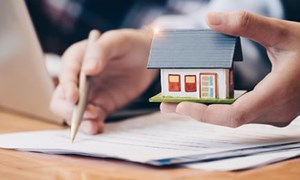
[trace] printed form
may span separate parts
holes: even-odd
[[[192,168],[211,169],[216,169],[217,163],[226,164],[235,160],[246,161],[249,163],[236,167],[220,168],[216,170],[232,170],[242,168],[248,168],[256,165],[279,160],[278,155],[282,159],[283,152],[290,152],[290,154],[283,154],[286,159],[300,154],[300,125],[296,122],[285,128],[278,128],[267,125],[259,125],[249,124],[235,129],[213,125],[205,124],[189,118],[172,114],[167,114],[155,113],[150,115],[142,116],[119,122],[106,124],[104,133],[95,136],[79,133],[73,144],[71,143],[69,130],[43,131],[25,132],[0,135],[0,148],[13,149],[28,151],[41,152],[51,154],[73,154],[104,158],[113,158],[148,164],[157,166],[170,165],[180,165],[193,162],[198,162],[185,165]],[[261,158],[264,154],[269,154],[269,159],[266,158],[263,162],[251,161],[251,158]]]

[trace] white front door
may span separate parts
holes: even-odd
[[[200,93],[200,98],[208,99],[213,98],[218,98],[218,91],[217,86],[218,88],[217,81],[217,74],[215,73],[200,73],[200,88],[199,95]]]

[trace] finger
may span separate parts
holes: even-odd
[[[238,127],[243,124],[239,121],[239,119],[232,118],[235,112],[233,110],[232,106],[228,105],[210,105],[208,106],[203,104],[197,103],[187,102],[183,102],[179,104],[178,105],[176,109],[176,113],[181,115],[188,116],[199,121],[212,124],[231,127]]]
[[[219,32],[235,36],[242,36],[253,40],[267,47],[278,45],[282,40],[286,38],[288,29],[284,27],[284,22],[279,20],[252,14],[248,12],[242,11],[238,11],[230,13],[207,13],[207,24],[213,29]]]
[[[187,115],[204,122],[226,126],[231,127],[238,127],[244,124],[253,122],[258,123],[271,122],[267,119],[261,119],[261,117],[267,117],[269,112],[270,114],[275,106],[279,100],[273,97],[281,97],[280,92],[277,90],[281,88],[282,84],[277,82],[283,81],[281,76],[272,77],[276,75],[268,75],[265,79],[258,84],[253,91],[247,93],[241,97],[234,103],[231,105],[210,105],[206,107],[201,104],[191,103],[181,103],[176,107],[176,112],[183,115]]]
[[[188,102],[183,102],[176,105],[177,104],[162,103],[161,108],[165,112],[175,112],[180,115],[188,116],[199,121],[208,123],[213,124],[232,127],[237,127],[241,124],[237,124],[235,121],[231,122],[230,123],[230,118],[231,114],[230,111],[230,106],[226,105],[212,105],[208,106],[204,104]]]
[[[182,102],[178,104],[176,108],[176,113],[181,114],[179,115],[184,115],[189,116],[200,121],[203,119],[204,112],[207,108],[207,106],[203,104],[198,103],[186,102]]]
[[[110,31],[106,33],[103,34],[95,43],[91,45],[87,52],[83,65],[83,69],[87,75],[95,75],[102,71],[105,67],[109,60],[120,56],[126,52],[127,52],[127,49],[131,47],[130,43],[132,42],[130,40],[134,39],[138,34],[136,31],[135,33],[129,30],[119,30],[117,31]]]
[[[86,109],[83,115],[83,119],[93,119],[97,118],[99,114],[98,111],[97,107],[93,106],[95,105],[89,104],[86,106]]]
[[[212,105],[208,106],[204,104],[188,102],[181,102],[183,103],[179,103],[176,107],[176,104],[166,103],[162,103],[161,106],[161,110],[162,108],[164,112],[175,112],[178,114],[191,117],[192,118],[198,120],[202,122],[219,125],[233,127],[237,127],[241,124],[237,124],[235,121],[231,122],[230,123],[230,118],[231,114],[230,111],[230,106],[226,105]]]
[[[79,130],[84,132],[84,133],[93,135],[103,132],[104,126],[104,119],[84,119],[81,124]]]
[[[81,119],[86,120],[91,120],[96,119],[101,116],[102,117],[104,117],[104,114],[99,109],[99,108],[91,104],[88,104],[85,111],[84,110],[83,118]],[[67,124],[69,125],[72,123],[70,122],[72,114],[68,114],[68,118],[65,118]],[[72,112],[74,109],[71,110],[71,111]]]
[[[207,106],[207,105],[195,103],[185,102],[179,104],[176,109],[176,113],[183,115],[189,116],[193,118],[202,122],[219,125],[231,127],[235,128],[247,123],[253,122],[257,117],[261,116],[264,110],[264,106],[268,105],[264,102],[261,101],[269,101],[263,97],[259,96],[265,96],[261,93],[252,91],[244,95],[237,100],[233,105],[229,105],[215,104]]]
[[[91,134],[92,135],[97,134],[98,130],[98,126],[96,121],[92,120],[85,120],[81,122],[79,130],[87,134]]]
[[[62,58],[63,62],[62,68],[60,76],[60,83],[64,91],[66,100],[74,104],[78,99],[79,94],[77,86],[78,82],[78,76],[81,66],[82,59],[83,57],[86,44],[86,41],[82,41],[71,46],[64,54]]]
[[[176,111],[177,104],[173,103],[161,103],[160,105],[160,109],[162,113],[175,113]]]
[[[118,50],[120,50],[121,49],[117,47],[122,47],[125,42],[124,38],[123,38],[122,34],[119,33],[115,31],[110,31],[108,32],[103,34],[94,44],[90,45],[90,46],[85,57],[85,59],[83,65],[83,69],[87,75],[94,75],[99,73],[105,66],[110,59],[117,54],[118,54]]]
[[[52,111],[53,112],[58,115],[65,119],[67,124],[70,124],[70,120],[72,115],[72,112],[75,106],[75,105],[65,100],[64,92],[60,84],[56,89],[53,95],[53,97],[50,104],[50,108]],[[95,118],[98,117],[98,113],[99,114],[97,110],[95,110],[95,107],[91,105],[88,105],[86,110],[84,113],[84,118],[89,119]]]
[[[50,103],[50,108],[52,112],[56,114],[65,119],[70,119],[72,113],[73,107],[74,109],[74,104],[71,103],[65,100],[65,97],[64,92],[60,84],[57,88],[56,88]]]
[[[83,122],[84,122],[81,126],[81,130],[86,133],[89,134],[95,134],[100,133],[103,131],[104,125],[104,121],[106,117],[106,113],[99,107],[93,105],[89,105],[89,110],[86,111],[93,111],[94,116],[91,116],[87,114],[84,117]],[[89,122],[86,122],[87,121]]]

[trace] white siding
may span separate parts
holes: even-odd
[[[161,69],[161,83],[162,95],[165,96],[189,97],[199,98],[199,74],[202,73],[217,73],[218,79],[218,92],[219,98],[223,98],[222,99],[226,98],[226,70],[224,69]],[[181,92],[169,92],[168,87],[168,75],[170,74],[179,74],[180,76],[181,88]],[[196,77],[196,81],[197,91],[195,92],[185,92],[185,85],[184,76],[187,75],[195,75]]]

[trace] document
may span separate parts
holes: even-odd
[[[300,156],[300,150],[298,149],[290,149],[292,150],[276,151],[254,155],[240,157],[225,159],[218,160],[206,162],[202,162],[187,164],[183,166],[190,168],[213,171],[225,171],[242,170],[254,168],[263,166],[272,163]]]
[[[181,165],[193,162],[197,163],[186,165],[192,168],[204,168],[205,166],[209,167],[209,163],[226,163],[229,159],[233,160],[239,158],[261,156],[266,153],[285,152],[289,151],[295,154],[300,153],[300,124],[294,123],[285,128],[278,128],[267,125],[259,125],[249,124],[236,129],[201,123],[190,118],[173,114],[167,114],[155,113],[150,115],[142,116],[115,123],[108,123],[105,128],[104,133],[95,136],[79,133],[73,144],[71,143],[69,130],[43,131],[25,132],[0,135],[0,148],[15,149],[25,151],[41,152],[51,154],[72,154],[104,158],[113,158],[148,164],[157,166],[172,165]],[[215,166],[216,164],[210,165]]]

